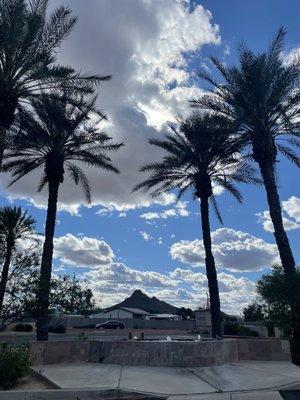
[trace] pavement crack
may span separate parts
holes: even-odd
[[[123,370],[123,365],[121,365],[120,368],[120,372],[117,385],[117,389],[121,388],[120,387],[121,378]]]
[[[187,368],[187,370],[199,379],[203,381],[207,384],[215,389],[216,389],[217,392],[220,393],[222,392],[220,388],[212,384],[212,383],[205,379],[200,375],[199,375],[193,370],[189,368]]]

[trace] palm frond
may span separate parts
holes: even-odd
[[[19,115],[20,129],[14,137],[14,141],[7,152],[3,170],[12,173],[11,185],[25,176],[38,169],[43,168],[44,173],[37,190],[41,190],[50,181],[55,180],[59,185],[64,179],[64,168],[66,168],[76,185],[81,184],[86,200],[91,202],[91,188],[84,172],[77,164],[84,164],[84,165],[118,173],[119,171],[110,158],[108,153],[117,151],[124,143],[114,143],[111,137],[100,130],[95,124],[90,121],[90,117],[94,110],[95,98],[87,101],[82,99],[84,103],[78,108],[68,102],[68,95],[58,99],[45,95],[37,98],[32,102],[32,112]]]
[[[146,179],[135,186],[133,190],[142,190],[156,196],[164,192],[177,190],[179,199],[187,190],[193,190],[195,196],[199,198],[213,198],[213,184],[219,184],[241,202],[243,198],[232,182],[256,182],[255,171],[251,166],[241,161],[240,150],[242,145],[235,135],[235,127],[230,119],[219,116],[196,112],[186,119],[180,121],[178,130],[171,126],[171,134],[167,133],[161,138],[154,138],[150,140],[150,144],[162,149],[165,154],[160,162],[155,162],[144,165],[140,170],[148,175]],[[211,203],[216,210],[217,219],[222,220],[214,198]]]
[[[277,144],[277,147],[278,149],[284,156],[298,167],[300,168],[300,157],[289,147],[281,144]]]
[[[215,213],[219,222],[223,225],[223,221],[219,207],[217,203],[215,195],[212,195],[210,199],[211,201],[212,206]]]
[[[86,176],[82,170],[77,166],[71,163],[67,163],[67,168],[76,185],[81,184],[84,192],[85,198],[88,203],[91,203],[91,188],[88,180]]]

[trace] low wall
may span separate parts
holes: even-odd
[[[194,320],[145,320],[134,318],[113,318],[114,321],[118,321],[123,322],[126,328],[135,329],[160,329],[167,330],[165,329],[176,330],[196,330],[196,321]],[[92,324],[97,325],[95,324],[103,323],[109,320],[108,318],[85,318],[71,317],[67,318],[53,317],[50,322],[50,325],[62,324],[69,328],[76,326],[86,326]]]
[[[269,361],[291,361],[290,346],[288,340],[272,339],[246,339],[244,340],[237,340],[238,351],[239,355],[239,360],[246,360]]]
[[[46,342],[34,342],[30,344],[30,360],[33,365],[37,365],[56,364],[60,363],[83,362],[89,362],[90,342],[88,341],[48,341]]]
[[[226,339],[219,341],[170,341],[102,341],[98,340],[84,341],[59,341],[35,342],[30,344],[30,358],[33,365],[79,362],[87,362],[128,365],[163,366],[185,367],[190,366],[210,366],[245,360],[278,361],[291,361],[290,349],[288,341],[276,339]]]
[[[205,366],[218,365],[238,361],[238,354],[236,340],[227,340],[225,341],[204,341],[183,342],[133,341],[128,342],[112,341],[91,341],[90,352],[90,362],[100,362],[106,364],[116,364],[127,365],[167,367]]]

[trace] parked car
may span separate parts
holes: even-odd
[[[113,321],[109,320],[111,321],[105,321],[107,322],[101,323],[96,325],[96,329],[124,329],[125,327],[124,323],[117,321]]]

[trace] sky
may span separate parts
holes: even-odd
[[[212,54],[227,64],[236,63],[236,45],[243,40],[253,50],[260,51],[265,49],[280,26],[284,25],[287,30],[286,46],[282,58],[288,63],[300,49],[299,23],[300,1],[291,0],[287,3],[277,0],[244,1],[236,0],[182,1],[166,0],[50,0],[51,10],[60,5],[68,5],[79,19],[74,31],[64,43],[58,55],[59,62],[73,66],[84,73],[112,74],[114,79],[99,86],[98,104],[110,120],[101,127],[117,141],[124,141],[126,145],[112,158],[121,172],[119,176],[93,169],[86,170],[92,189],[92,204],[86,204],[81,191],[67,177],[60,190],[59,207],[55,236],[54,274],[75,273],[92,288],[99,306],[106,307],[122,300],[137,289],[175,305],[194,308],[205,305],[207,288],[199,210],[199,203],[189,194],[176,203],[176,193],[167,193],[155,199],[143,192],[132,193],[132,187],[146,177],[138,170],[144,163],[160,159],[161,153],[147,143],[150,137],[159,137],[168,130],[168,124],[175,121],[177,116],[185,116],[191,111],[188,101],[202,95],[207,89],[206,84],[197,78],[197,71],[204,69],[215,74],[208,58]],[[217,264],[222,311],[239,315],[242,309],[255,298],[255,282],[278,261],[278,255],[267,210],[266,196],[263,187],[240,185],[244,201],[242,206],[226,193],[218,191],[218,199],[224,222],[222,227],[211,213],[213,251]],[[284,221],[296,261],[300,261],[299,231],[300,225],[300,196],[299,171],[286,160],[280,159],[278,165],[278,185],[283,208]],[[43,234],[46,211],[47,191],[37,192],[38,174],[26,178],[7,189],[10,176],[4,175],[1,181],[0,204],[22,205],[37,221],[37,231]]]

